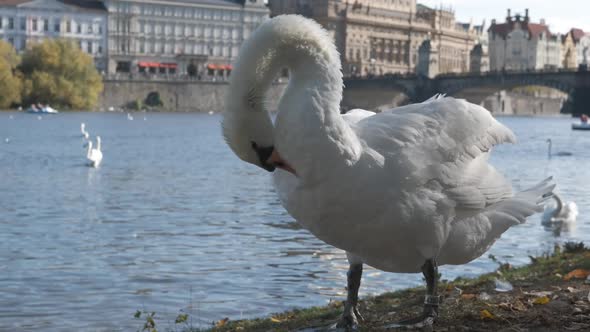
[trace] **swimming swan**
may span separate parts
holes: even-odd
[[[81,133],[84,139],[88,140],[89,136],[89,134],[86,130],[85,128],[85,124],[86,123],[82,122],[80,127]]]
[[[87,152],[88,166],[98,168],[102,160],[103,156],[102,152],[101,151],[101,140],[100,136],[97,136],[96,139],[97,143],[96,148],[93,148],[92,140],[88,141],[88,148]]]
[[[559,151],[555,153],[552,153],[552,142],[551,138],[549,138],[545,141],[548,143],[548,157],[550,160],[552,156],[570,156],[574,155],[570,152],[564,151]]]
[[[228,145],[239,158],[274,173],[274,182],[283,206],[302,225],[321,240],[346,251],[349,262],[347,302],[337,327],[355,327],[358,323],[357,302],[363,263],[384,271],[424,274],[428,286],[423,315],[416,319],[400,322],[405,325],[431,325],[438,315],[439,299],[437,289],[438,265],[466,263],[481,256],[511,226],[523,223],[526,217],[542,210],[542,202],[554,186],[549,178],[527,190],[513,194],[510,183],[487,162],[492,146],[516,140],[514,134],[496,120],[482,107],[454,98],[437,96],[423,103],[409,105],[376,114],[366,111],[356,111],[347,117],[340,114],[343,85],[340,57],[328,33],[315,21],[295,15],[283,15],[264,22],[243,45],[231,76],[223,114],[222,131]],[[265,95],[276,74],[286,67],[290,72],[290,81],[280,101],[274,125],[266,108]]]
[[[554,193],[552,198],[555,200],[556,204],[552,206],[548,204],[545,207],[542,217],[542,224],[547,226],[556,224],[563,225],[571,225],[575,223],[577,218],[578,212],[577,206],[575,202],[568,202],[564,204],[560,196]]]

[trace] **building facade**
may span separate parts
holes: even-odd
[[[218,0],[104,0],[109,14],[109,54],[108,73],[151,75],[185,75],[203,79],[223,79],[231,72],[231,64],[237,55],[241,44],[259,24],[268,18],[269,12],[263,0],[250,0],[240,1]]]
[[[580,62],[578,59],[578,45],[580,42],[582,37],[584,37],[584,31],[580,29],[572,28],[565,34],[561,37],[562,45],[561,43],[562,68],[571,69],[577,69]]]
[[[576,46],[577,56],[577,60],[578,66],[581,66],[587,70],[590,66],[590,33],[584,33],[584,35],[580,37],[580,39]]]
[[[516,70],[520,71],[529,70],[555,69],[562,67],[561,44],[561,37],[551,33],[544,20],[539,23],[531,23],[527,8],[523,17],[519,13],[511,17],[509,9],[504,23],[497,23],[494,19],[488,31],[489,52],[490,62],[490,69],[494,71],[499,70]]]
[[[22,52],[28,45],[49,38],[63,38],[71,40],[78,44],[81,49],[93,57],[98,71],[106,71],[107,59],[107,12],[101,1],[67,0],[0,0],[0,38],[12,44],[18,52]]]
[[[435,9],[416,4],[414,0],[268,0],[272,16],[283,14],[299,14],[312,18],[321,24],[331,33],[340,53],[345,76],[366,76],[417,72],[419,49],[425,40],[429,40],[429,49],[432,53],[427,56],[433,61],[428,70],[439,73],[460,72],[469,70],[469,55],[477,37],[476,30],[455,22],[454,13],[447,9]]]

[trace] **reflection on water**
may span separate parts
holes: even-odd
[[[41,118],[21,113],[0,113],[0,137],[10,140],[0,145],[0,328],[11,330],[69,330],[118,331],[136,330],[142,325],[132,317],[137,308],[157,312],[161,328],[174,328],[173,319],[181,309],[191,314],[193,325],[205,327],[212,321],[227,317],[234,319],[255,317],[291,308],[325,304],[332,299],[344,299],[347,262],[344,254],[316,240],[297,225],[279,204],[268,174],[241,162],[226,147],[220,134],[219,117],[199,114],[145,114],[147,121],[128,121],[124,113],[66,113]],[[550,175],[555,175],[562,198],[576,201],[580,211],[576,229],[555,231],[541,227],[540,216],[533,216],[526,224],[512,228],[489,252],[503,261],[524,265],[531,256],[550,250],[555,242],[589,239],[589,218],[585,211],[590,195],[588,181],[590,133],[571,131],[568,118],[500,118],[519,135],[519,145],[497,147],[491,161],[512,180],[516,189],[523,189]],[[366,269],[360,295],[373,294],[421,283],[421,276],[385,273],[372,269]],[[78,129],[83,121],[91,135],[99,134],[103,140],[104,159],[99,169],[85,167],[85,151]],[[449,279],[461,275],[471,276],[494,269],[497,264],[485,256],[465,266],[442,268],[443,277]],[[573,156],[547,158],[546,138],[552,139],[554,149],[571,151]]]

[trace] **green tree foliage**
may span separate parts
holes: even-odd
[[[25,105],[38,102],[58,105],[75,109],[89,109],[96,105],[103,88],[102,78],[96,69],[92,58],[81,50],[76,44],[67,40],[58,39],[54,40],[46,40],[33,46],[24,52],[20,69],[24,75],[23,98]]]
[[[21,98],[21,76],[16,69],[20,61],[18,56],[12,45],[1,40],[0,41],[0,108],[7,108],[16,103],[19,103]]]

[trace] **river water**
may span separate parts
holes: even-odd
[[[211,322],[227,317],[233,319],[258,317],[293,308],[325,304],[331,300],[344,300],[347,264],[343,253],[320,242],[298,226],[279,204],[268,173],[239,161],[226,146],[221,136],[218,115],[166,113],[137,113],[131,122],[124,113],[64,113],[39,118],[35,115],[3,112],[0,116],[0,331],[140,331],[143,323],[132,316],[137,310],[154,311],[159,330],[174,329],[174,319],[179,312],[188,313],[192,327],[209,327]],[[576,229],[558,231],[541,227],[539,215],[529,218],[528,223],[510,229],[489,251],[503,262],[526,264],[529,256],[550,251],[554,244],[570,240],[590,240],[590,219],[587,208],[590,201],[590,132],[570,131],[571,118],[514,118],[498,119],[514,130],[520,140],[519,144],[497,147],[491,161],[512,180],[516,189],[523,189],[550,175],[555,176],[562,198],[577,202],[580,212]],[[361,289],[362,296],[421,284],[421,275],[384,273],[366,268]],[[84,121],[90,134],[102,136],[103,164],[97,169],[86,167],[79,126]],[[486,255],[465,266],[441,268],[444,279],[476,275],[495,269],[498,265]],[[574,156],[547,158],[546,138],[552,138],[554,151],[570,151]]]

